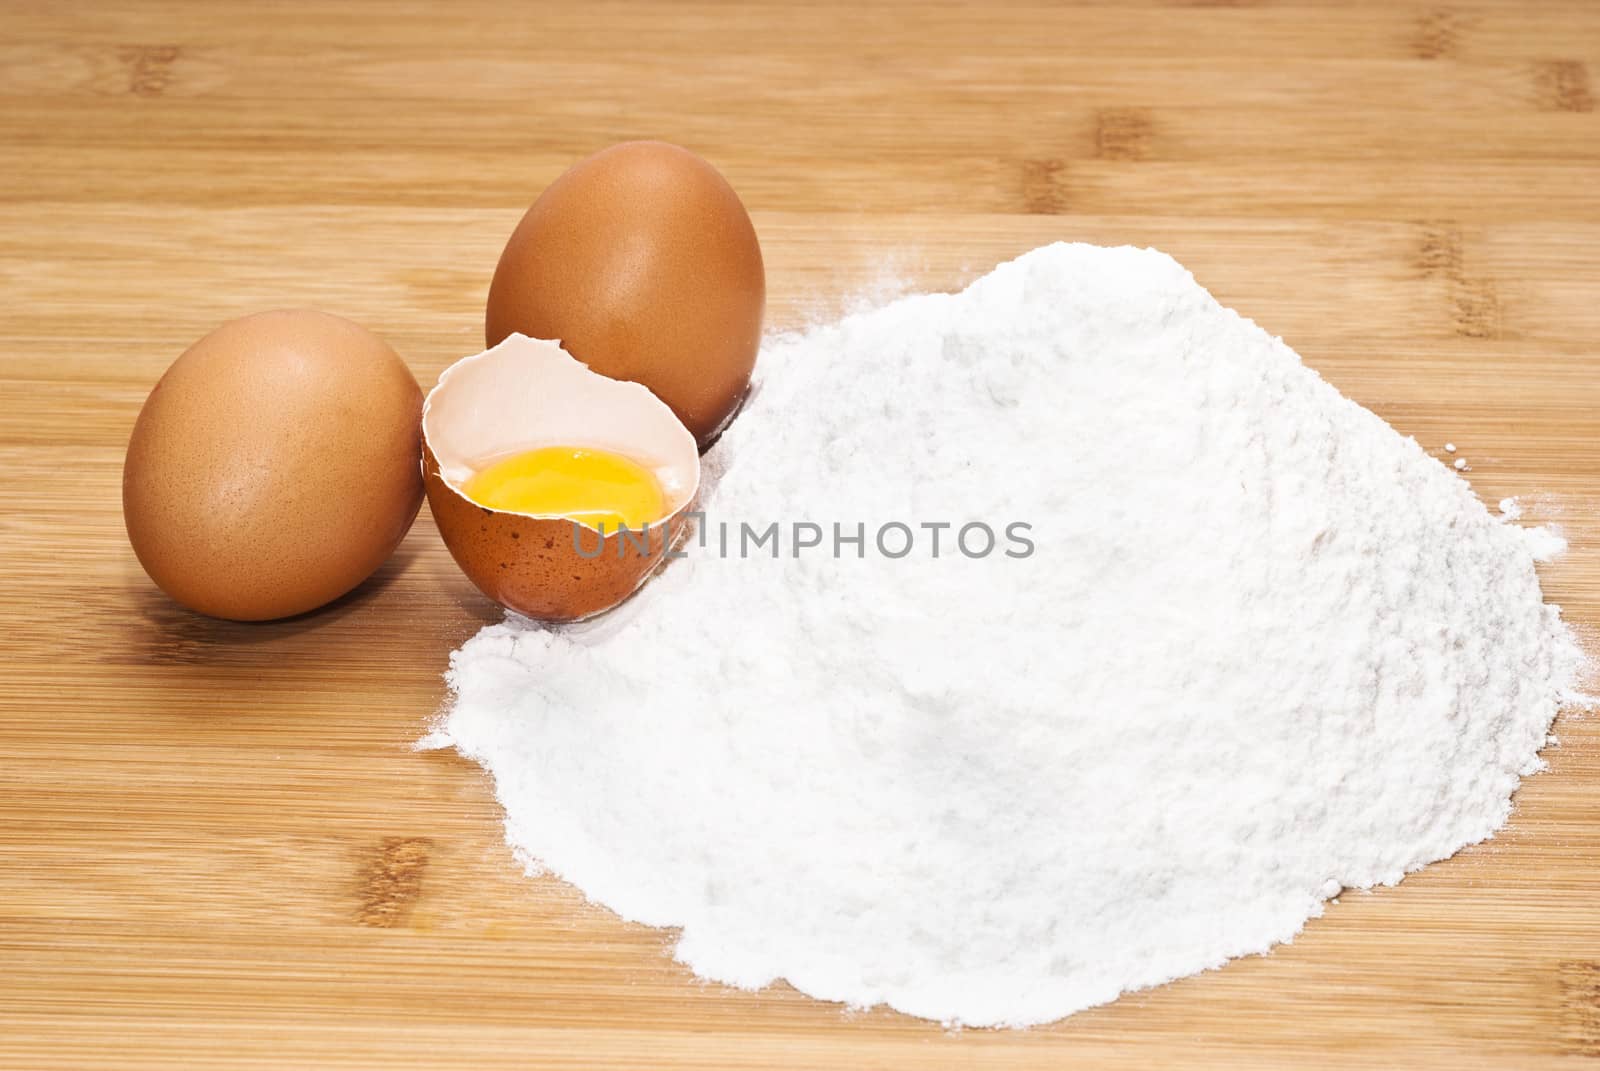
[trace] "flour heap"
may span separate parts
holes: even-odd
[[[704,504],[708,525],[814,522],[831,534],[818,551],[740,557],[693,546],[620,611],[587,625],[546,630],[514,619],[485,629],[452,657],[453,705],[427,744],[455,747],[493,773],[514,848],[628,919],[683,930],[675,954],[701,976],[753,989],[781,978],[819,998],[970,1025],[1035,1024],[1289,940],[1342,888],[1381,885],[1489,836],[1505,822],[1519,777],[1534,772],[1558,706],[1574,700],[1583,658],[1555,608],[1543,603],[1532,552],[1551,540],[1491,516],[1464,480],[1319,378],[1283,343],[1216,302],[1178,263],[1157,251],[1056,244],[1004,264],[957,295],[919,295],[767,344],[759,393],[707,460],[722,471]],[[1009,524],[1030,523],[1033,554],[966,556],[949,543],[933,558],[922,522]],[[871,535],[888,521],[912,526],[920,542],[900,559],[879,554]],[[866,522],[866,547],[833,557],[831,525]]]

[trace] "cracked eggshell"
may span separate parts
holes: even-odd
[[[699,486],[700,466],[696,440],[665,403],[640,384],[610,379],[589,369],[555,343],[514,333],[485,352],[462,359],[445,371],[425,401],[422,418],[423,472],[429,505],[444,542],[467,577],[489,598],[530,618],[557,622],[578,620],[611,608],[630,596],[664,560],[667,550],[681,539]],[[473,473],[501,457],[531,449],[556,445],[598,448],[624,455],[651,469],[661,483],[669,513],[644,534],[611,533],[602,538],[596,528],[565,518],[488,509],[467,498],[460,489]]]

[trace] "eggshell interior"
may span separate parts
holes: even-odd
[[[474,473],[492,461],[525,450],[554,445],[599,448],[621,454],[652,470],[661,484],[670,516],[692,501],[699,483],[699,455],[694,437],[665,404],[641,384],[613,380],[594,372],[562,349],[558,341],[533,339],[514,332],[494,347],[447,368],[428,397],[422,414],[423,435],[438,464],[441,478],[457,492]]]
[[[701,473],[695,438],[665,403],[639,384],[609,379],[587,368],[555,343],[514,334],[489,350],[458,362],[444,373],[425,403],[422,421],[423,478],[435,522],[453,558],[479,590],[502,605],[540,621],[570,622],[601,613],[628,598],[666,559],[667,550],[685,537]],[[550,445],[609,449],[653,470],[665,494],[667,514],[642,533],[610,532],[601,537],[594,528],[565,517],[491,509],[470,501],[461,488],[485,464],[521,451]]]

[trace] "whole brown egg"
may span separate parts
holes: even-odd
[[[746,393],[759,346],[765,298],[764,266],[756,233],[736,192],[709,163],[684,148],[661,142],[621,143],[579,162],[550,185],[526,213],[503,250],[487,300],[486,341],[492,347],[514,332],[554,341],[599,374],[643,384],[665,402],[704,447],[733,416]]]
[[[127,451],[123,483],[124,518],[134,551],[151,578],[176,601],[203,614],[238,620],[263,620],[295,615],[321,606],[356,586],[386,560],[409,529],[424,495],[420,464],[421,391],[406,365],[386,343],[355,323],[315,310],[288,310],[260,313],[226,323],[185,351],[159,380],[140,413]]]

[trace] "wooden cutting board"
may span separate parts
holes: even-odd
[[[146,581],[125,542],[118,505],[121,452],[144,393],[185,345],[225,318],[279,305],[320,305],[384,332],[424,381],[481,343],[482,299],[501,244],[527,203],[571,160],[618,139],[654,135],[691,145],[722,167],[751,207],[767,253],[774,326],[832,314],[854,294],[957,287],[1001,260],[1056,238],[1155,244],[1182,259],[1221,299],[1283,336],[1332,382],[1435,452],[1453,441],[1485,500],[1521,494],[1531,520],[1562,525],[1572,552],[1542,571],[1550,597],[1600,645],[1600,7],[1590,2],[945,4],[600,3],[545,7],[468,3],[9,3],[0,4],[0,577],[0,1067],[770,1068],[1283,1066],[1298,1062],[1452,1068],[1593,1066],[1600,1052],[1600,725],[1566,716],[1547,772],[1526,784],[1507,832],[1390,890],[1347,896],[1290,946],[1028,1032],[957,1032],[887,1012],[851,1013],[780,988],[751,994],[699,983],[669,958],[670,935],[622,923],[554,879],[526,879],[502,843],[496,806],[481,772],[453,755],[410,750],[440,702],[447,654],[497,613],[454,570],[425,511],[396,557],[365,587],[322,613],[265,627],[221,624],[175,609]]]

